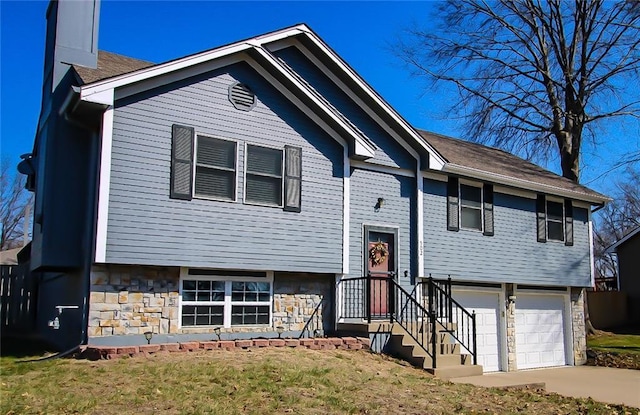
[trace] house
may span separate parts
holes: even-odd
[[[636,227],[618,241],[607,249],[607,252],[615,252],[617,257],[618,269],[618,281],[619,291],[627,295],[627,302],[628,322],[632,324],[636,324],[640,323],[640,258],[638,254],[640,253],[640,227]]]
[[[584,290],[593,283],[591,207],[607,202],[606,197],[505,152],[413,128],[310,28],[301,24],[156,65],[96,49],[99,3],[58,1],[49,6],[42,110],[33,153],[21,164],[36,195],[30,268],[45,275],[39,285],[37,329],[62,348],[79,344],[120,345],[145,343],[144,332],[154,332],[154,342],[222,337],[293,336],[337,332],[369,335],[376,350],[394,349],[432,368],[455,359],[494,371],[585,363]]]

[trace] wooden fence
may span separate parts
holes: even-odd
[[[32,332],[35,328],[35,322],[37,302],[37,273],[31,273],[29,262],[18,265],[0,265],[0,329],[3,334],[27,333]]]

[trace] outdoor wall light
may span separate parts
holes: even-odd
[[[148,343],[149,345],[151,341],[153,335],[152,331],[146,331],[148,332],[144,332],[144,336]]]
[[[384,205],[385,201],[385,199],[381,197],[379,197],[375,206],[374,205],[374,209],[377,211],[381,209],[380,208]]]
[[[281,337],[284,331],[284,327],[282,326],[278,326],[277,325],[276,330],[278,334],[278,338],[282,338]]]
[[[219,327],[215,327],[214,329],[214,333],[215,333],[218,339],[219,342],[221,339],[221,328]]]
[[[514,295],[512,295],[508,297],[508,301],[511,303],[515,303],[516,299],[516,296]]]

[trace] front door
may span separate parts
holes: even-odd
[[[371,317],[386,318],[391,309],[391,303],[389,295],[391,289],[389,279],[394,277],[395,265],[395,232],[367,231],[367,266],[366,271],[371,276],[369,300]]]

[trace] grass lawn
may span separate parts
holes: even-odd
[[[605,333],[603,334],[589,336],[587,343],[588,347],[597,350],[616,352],[625,352],[640,355],[640,335],[631,335],[619,334]]]
[[[598,403],[591,400],[568,398],[536,391],[488,389],[443,382],[398,360],[362,351],[315,351],[303,349],[268,348],[243,350],[162,354],[146,357],[99,361],[61,359],[31,363],[19,363],[12,357],[1,357],[0,414],[234,414],[238,413],[259,414],[287,413],[298,414],[353,413],[364,414],[528,413],[533,414],[638,414],[636,409]]]
[[[615,334],[606,332],[602,332],[598,334],[587,337],[587,346],[589,350],[589,356],[588,364],[598,366],[614,367],[640,370],[640,335],[620,334]]]

